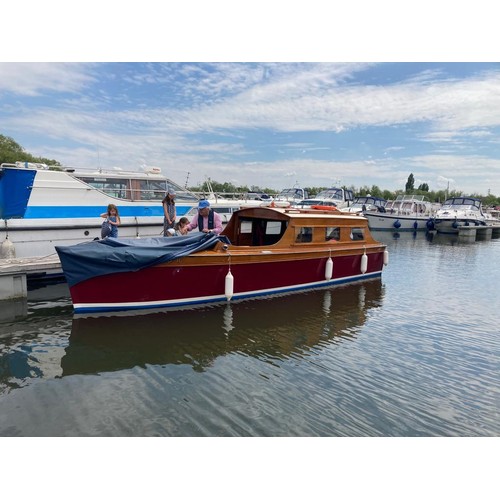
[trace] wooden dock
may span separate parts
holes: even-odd
[[[57,253],[43,257],[1,259],[0,260],[0,300],[6,300],[27,298],[28,282],[53,281],[62,277],[62,269]]]

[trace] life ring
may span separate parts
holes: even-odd
[[[313,209],[319,210],[334,211],[338,211],[337,207],[333,206],[321,205],[314,205],[310,207]]]

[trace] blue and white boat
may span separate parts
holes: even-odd
[[[77,170],[73,169],[53,170],[43,164],[18,162],[9,164],[0,164],[0,257],[18,257],[23,258],[44,256],[54,254],[56,245],[70,245],[100,238],[101,225],[103,220],[100,216],[111,202],[118,207],[121,220],[119,237],[149,237],[162,235],[164,216],[162,202],[166,192],[173,189],[176,193],[177,217],[183,216],[198,203],[198,197],[164,176],[158,167],[150,167],[141,172],[118,170],[109,171],[97,170]]]
[[[458,234],[460,226],[474,226],[487,225],[487,218],[483,212],[481,200],[470,197],[453,197],[446,200],[441,207],[436,213],[432,220],[435,228],[439,233],[450,234]]]
[[[428,200],[422,195],[398,195],[396,200],[387,201],[384,207],[383,211],[373,212],[368,211],[364,212],[364,216],[368,219],[369,226],[372,231],[411,232],[426,231],[433,229],[431,218],[436,208],[435,205]]]

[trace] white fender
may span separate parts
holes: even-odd
[[[5,240],[1,243],[0,248],[0,258],[10,259],[11,258],[15,258],[16,254],[15,251],[15,247],[13,243],[9,240],[7,236],[6,236]]]
[[[234,291],[234,278],[230,270],[229,270],[225,278],[225,295],[228,301],[230,301],[233,295]]]
[[[366,253],[364,253],[361,258],[361,261],[360,270],[362,274],[366,273],[368,265],[368,257]]]
[[[383,264],[386,266],[388,265],[389,261],[389,253],[386,249],[384,252],[383,260]]]
[[[333,272],[333,262],[330,256],[329,258],[326,262],[325,269],[325,278],[326,280],[330,280],[332,278]]]

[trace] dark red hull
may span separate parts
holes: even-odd
[[[249,259],[232,262],[230,268],[227,259],[216,262],[205,262],[196,256],[186,258],[174,263],[163,264],[132,272],[117,273],[94,277],[70,287],[75,312],[99,312],[166,307],[174,307],[228,300],[226,277],[230,269],[233,279],[231,301],[263,295],[329,286],[350,281],[379,277],[384,263],[384,250],[368,254],[367,272],[361,273],[362,254],[332,256],[333,264],[333,274],[331,279],[326,279],[325,272],[328,256],[323,252],[321,257],[270,260],[263,262]]]

